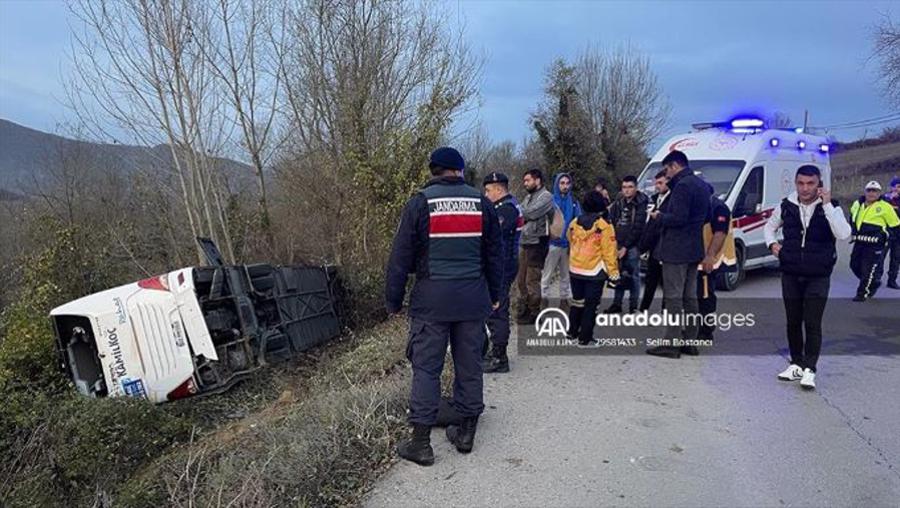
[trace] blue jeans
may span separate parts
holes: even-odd
[[[630,272],[630,279],[626,280],[624,284],[617,285],[614,296],[613,304],[621,307],[626,289],[629,289],[629,300],[630,308],[637,309],[640,298],[641,283],[640,274],[640,255],[637,248],[631,248],[626,251],[626,255],[619,259],[619,266],[620,276],[625,276],[625,272]]]

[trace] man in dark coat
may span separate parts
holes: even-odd
[[[684,153],[674,149],[663,159],[662,164],[669,178],[670,195],[667,211],[663,212],[656,210],[650,213],[651,219],[660,220],[661,234],[658,249],[662,270],[665,307],[669,314],[678,315],[682,313],[698,314],[697,287],[697,266],[705,257],[702,230],[708,214],[710,193],[706,183],[694,174]],[[695,341],[699,330],[693,319],[686,322],[667,327],[663,343],[647,350],[648,354],[679,359],[682,350],[675,346],[675,339]]]

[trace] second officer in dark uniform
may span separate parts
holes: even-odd
[[[440,378],[449,341],[454,364],[453,406],[462,418],[460,425],[447,427],[447,437],[461,453],[472,451],[479,414],[483,411],[482,351],[484,340],[484,322],[492,310],[500,306],[502,268],[499,223],[493,204],[463,181],[464,159],[454,148],[442,147],[432,152],[429,166],[433,177],[406,205],[394,240],[386,277],[386,305],[389,313],[399,313],[403,302],[408,274],[416,274],[409,305],[410,333],[407,352],[413,371],[409,408],[409,421],[413,428],[412,438],[397,445],[399,456],[421,465],[433,464],[434,456],[430,441],[430,429],[436,422],[440,398]]]
[[[502,267],[500,305],[487,319],[491,348],[485,360],[484,373],[509,373],[509,364],[507,350],[510,334],[510,290],[518,272],[518,258],[519,242],[524,220],[521,209],[515,197],[509,193],[507,175],[493,171],[484,177],[483,182],[485,196],[492,202],[498,217],[501,235],[501,251]]]

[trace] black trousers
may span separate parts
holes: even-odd
[[[569,335],[577,338],[582,342],[587,342],[593,338],[593,332],[598,306],[600,302],[606,278],[590,279],[572,276],[570,277],[572,294],[572,300],[569,312]]]
[[[661,262],[650,255],[647,264],[647,270],[644,278],[645,282],[644,290],[641,302],[639,308],[640,311],[648,310],[652,304],[657,289],[662,279],[662,266]]]
[[[822,319],[827,302],[830,285],[830,277],[810,277],[798,276],[785,273],[782,276],[782,291],[786,317],[786,329],[791,358],[791,362],[803,368],[808,368],[815,372],[817,362],[820,354],[822,339]]]
[[[889,258],[888,279],[887,277],[888,282],[896,282],[898,278],[898,271],[900,271],[900,238],[896,238],[888,245],[889,252],[885,257]]]
[[[508,345],[510,334],[510,292],[513,281],[512,278],[502,282],[501,291],[500,304],[498,309],[494,310],[487,319],[486,323],[490,336],[490,341],[495,348],[500,347],[505,349]]]
[[[413,424],[436,425],[441,393],[440,378],[449,341],[454,367],[453,406],[462,417],[479,416],[483,410],[483,380],[482,349],[484,342],[484,321],[434,322],[410,317],[410,335],[406,353],[412,365],[413,375],[410,397],[408,421]]]
[[[716,282],[718,277],[715,271],[708,274],[699,270],[697,280],[697,293],[699,314],[706,316],[715,313],[717,306],[717,299],[715,291]],[[698,339],[712,339],[715,327],[707,324],[705,321],[699,326]]]
[[[861,296],[867,298],[873,296],[880,285],[880,280],[883,273],[883,261],[886,249],[886,245],[883,243],[873,244],[856,241],[853,245],[850,262],[850,268],[853,273],[859,280],[859,284],[857,290],[857,296]]]

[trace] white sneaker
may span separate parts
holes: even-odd
[[[777,375],[778,379],[784,381],[795,381],[800,380],[803,376],[803,370],[798,365],[794,364],[790,364],[789,367],[782,372]]]
[[[801,387],[808,390],[811,390],[815,388],[815,379],[816,373],[812,371],[807,367],[803,372],[802,378],[800,382]]]

